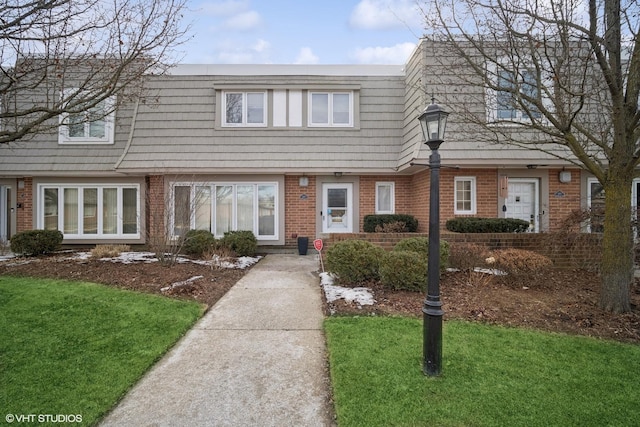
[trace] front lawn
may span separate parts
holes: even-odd
[[[369,426],[635,426],[640,418],[640,346],[594,339],[458,321],[445,321],[443,336],[443,375],[435,379],[422,375],[422,322],[416,319],[391,317],[332,317],[325,321],[335,405],[340,427]]]
[[[200,304],[126,291],[95,284],[54,280],[0,276],[0,391],[0,407],[3,417],[7,414],[45,414],[82,415],[82,425],[93,424],[105,414],[128,390],[190,327],[202,315],[204,307]]]

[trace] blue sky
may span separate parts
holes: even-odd
[[[192,39],[180,48],[184,55],[181,63],[245,64],[401,64],[405,62],[423,31],[422,21],[416,0],[188,0],[189,13],[185,17],[185,22],[190,22]]]

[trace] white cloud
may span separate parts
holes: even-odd
[[[311,48],[307,47],[300,48],[300,50],[296,59],[294,63],[297,64],[317,64],[319,61],[319,57],[314,54]]]
[[[231,16],[249,10],[249,5],[248,1],[244,0],[226,0],[228,1],[206,2],[201,4],[200,9],[204,14],[214,16]]]
[[[220,41],[213,46],[215,58],[212,62],[216,63],[237,64],[250,64],[267,63],[271,62],[269,58],[271,48],[271,44],[267,40],[259,39],[251,43],[242,43],[235,39],[231,39],[224,41]]]
[[[365,64],[404,64],[407,60],[414,49],[415,49],[416,43],[407,42],[388,47],[370,47],[357,49],[353,55],[353,57],[358,63]]]
[[[255,44],[254,43],[253,50],[259,53],[263,53],[268,51],[271,47],[271,45],[269,42],[259,38]]]
[[[415,0],[361,0],[354,9],[350,17],[349,23],[352,27],[360,29],[379,30],[384,30],[410,27],[411,28],[420,28],[422,25],[422,14]]]
[[[234,31],[249,31],[254,29],[260,26],[262,22],[260,15],[255,11],[246,11],[232,16],[226,20],[223,24],[224,29]]]

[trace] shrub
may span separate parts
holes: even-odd
[[[17,254],[28,256],[35,256],[53,252],[59,248],[63,240],[63,234],[57,230],[28,230],[16,234],[11,239],[10,245],[11,247],[11,251]]]
[[[527,231],[530,225],[527,221],[510,218],[489,218],[467,217],[452,218],[446,222],[446,229],[453,232],[468,233],[500,233],[523,232]]]
[[[492,256],[496,261],[491,265],[497,269],[503,271],[509,275],[509,280],[527,279],[531,279],[537,276],[541,276],[552,267],[553,263],[548,257],[531,251],[526,250],[509,248],[500,250],[493,251]]]
[[[418,227],[418,222],[416,218],[410,215],[402,214],[372,214],[364,216],[363,225],[363,230],[366,232],[376,232],[376,228],[384,229],[385,224],[403,222],[405,225],[403,232],[416,232]]]
[[[212,250],[215,246],[216,240],[213,234],[207,230],[197,230],[193,229],[188,231],[185,235],[183,249],[186,254],[198,257],[203,257],[204,254]]]
[[[427,257],[412,251],[394,251],[385,253],[380,265],[380,280],[383,286],[397,290],[424,291],[426,287],[427,273]]]
[[[379,278],[379,262],[385,252],[382,248],[376,246],[369,242],[360,240],[346,240],[337,243],[329,248],[326,252],[327,269],[336,275],[339,282],[347,284],[360,284],[371,280],[375,280]]]
[[[230,249],[239,256],[255,256],[257,249],[257,240],[252,231],[246,230],[240,230],[238,231],[233,231],[225,232],[224,237],[221,239],[220,244]]]
[[[386,223],[382,225],[378,225],[374,228],[376,233],[403,233],[407,231],[406,223],[401,221],[392,222]]]
[[[411,251],[427,259],[429,254],[429,241],[427,237],[412,237],[410,238],[402,239],[394,246],[393,251]],[[440,270],[443,271],[448,267],[449,255],[449,243],[440,239]]]
[[[91,257],[100,259],[101,258],[110,258],[119,256],[122,252],[126,252],[130,251],[130,245],[96,245],[91,251]]]
[[[449,265],[463,271],[471,271],[477,267],[483,267],[487,264],[486,259],[491,256],[489,250],[484,246],[476,244],[461,243],[457,244],[452,244],[450,248]]]

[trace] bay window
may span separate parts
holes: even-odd
[[[63,185],[41,184],[38,191],[40,203],[38,211],[38,228],[53,230],[60,230],[66,238],[140,238],[139,227],[140,207],[139,202],[139,185],[104,184],[96,185]]]
[[[277,183],[222,183],[218,184],[196,183],[174,183],[172,186],[173,214],[171,218],[173,237],[181,236],[190,229],[202,229],[211,231],[216,237],[222,237],[226,231],[248,230],[253,232],[259,240],[274,240],[278,238],[276,225]]]

